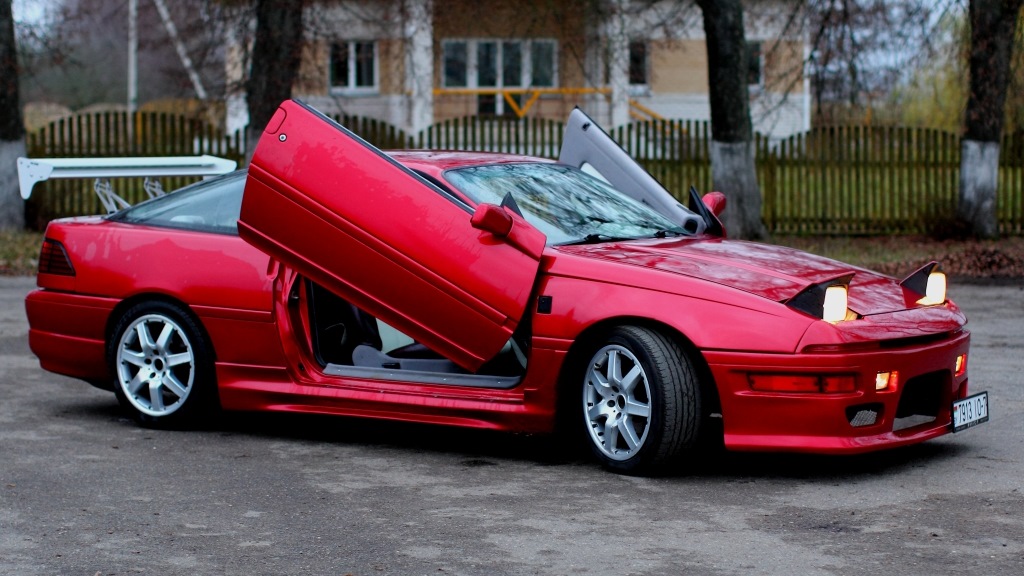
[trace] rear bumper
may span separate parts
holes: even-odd
[[[705,353],[719,391],[726,448],[743,451],[786,451],[815,453],[852,454],[916,443],[945,434],[951,430],[951,403],[968,395],[968,374],[955,375],[956,357],[969,351],[969,333],[965,331],[955,336],[930,344],[841,354],[809,354],[775,355],[722,352]],[[855,376],[855,391],[840,393],[787,393],[754,391],[750,387],[748,375],[765,373],[837,375]],[[899,371],[899,382],[894,390],[875,391],[875,374],[885,371]]]
[[[29,293],[26,299],[26,312],[29,324],[29,343],[31,351],[38,357],[42,368],[60,374],[87,380],[101,381],[109,378],[105,358],[105,328],[110,314],[117,302],[113,299],[85,296],[42,289],[38,289]]]

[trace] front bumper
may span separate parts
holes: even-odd
[[[970,336],[966,330],[941,340],[920,344],[844,353],[782,355],[728,352],[704,352],[719,391],[726,447],[733,450],[750,451],[768,450],[819,453],[858,453],[916,443],[945,434],[951,430],[951,403],[968,395],[968,374],[955,375],[956,357],[968,352]],[[855,391],[840,393],[797,393],[756,391],[751,389],[748,374],[777,374],[853,375],[856,382]],[[899,383],[893,390],[875,391],[875,379],[878,372],[899,371]]]

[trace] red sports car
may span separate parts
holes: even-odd
[[[645,473],[681,461],[705,436],[718,435],[728,449],[855,453],[919,442],[987,420],[987,394],[968,394],[966,318],[945,293],[944,277],[932,264],[902,280],[782,247],[725,239],[721,223],[722,194],[692,195],[689,209],[678,203],[581,112],[572,113],[559,162],[505,154],[421,151],[381,152],[300,101],[284,103],[262,134],[249,169],[185,188],[107,216],[52,221],[42,247],[37,288],[26,298],[31,346],[43,368],[109,389],[146,424],[181,424],[217,409],[307,412],[422,422],[530,433],[552,433],[559,419],[574,426],[606,468]]]

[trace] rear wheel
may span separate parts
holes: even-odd
[[[124,314],[114,328],[108,347],[108,358],[114,378],[114,391],[120,403],[133,411],[137,419],[144,424],[158,426],[173,426],[191,423],[215,407],[216,399],[211,350],[203,332],[192,318],[178,306],[167,302],[151,301],[135,305]]]
[[[613,330],[594,352],[584,370],[582,392],[583,420],[591,450],[606,468],[621,472],[635,474],[656,472],[677,461],[685,452],[696,444],[700,426],[701,404],[697,374],[690,360],[679,346],[660,332],[639,326],[622,326]]]

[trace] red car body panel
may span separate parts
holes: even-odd
[[[106,380],[104,350],[114,308],[145,298],[165,298],[187,303],[217,346],[218,361],[247,364],[284,363],[272,315],[271,279],[279,268],[267,256],[235,236],[123,224],[92,217],[64,220],[47,228],[47,237],[62,243],[72,258],[75,277],[41,273],[37,281],[41,289],[30,294],[26,303],[30,329],[30,347],[47,369],[88,380]]]
[[[529,237],[515,245],[469,226],[470,206],[432,185],[349,132],[302,105],[287,101],[278,111],[258,144],[251,163],[239,226],[241,236],[277,258],[292,256],[292,262],[303,274],[473,372],[504,345],[521,320],[535,277],[544,237],[520,220],[513,233]],[[437,246],[444,245],[444,256],[439,258]]]
[[[922,441],[950,431],[950,402],[968,396],[968,374],[955,372],[956,358],[969,352],[966,319],[953,302],[924,307],[892,278],[793,250],[700,236],[538,248],[538,231],[514,216],[515,233],[503,238],[471,227],[472,205],[457,189],[447,195],[405,169],[413,169],[446,184],[445,171],[474,165],[549,161],[499,154],[403,151],[386,158],[297,105],[286,105],[263,137],[255,155],[243,201],[239,237],[120,223],[98,217],[51,222],[45,236],[65,246],[75,273],[69,276],[42,273],[27,300],[31,347],[45,369],[95,382],[110,380],[105,353],[111,325],[130,304],[150,297],[177,301],[193,313],[212,341],[220,404],[227,409],[321,413],[535,433],[553,431],[563,383],[574,381],[570,360],[608,326],[631,323],[657,328],[690,352],[714,391],[727,448],[852,454]],[[334,372],[316,356],[305,278],[314,281],[472,370],[496,351],[522,323],[529,341],[529,367],[515,385],[502,389],[400,379],[392,373]],[[853,273],[848,304],[860,317],[834,325],[790,308],[785,302],[813,283]],[[766,392],[752,388],[752,377],[778,374],[850,377],[854,389],[836,393]],[[905,402],[937,402],[936,418],[920,423],[901,417]],[[899,388],[876,391],[876,374],[885,370],[900,373]],[[861,411],[877,415],[868,425],[857,423]]]

